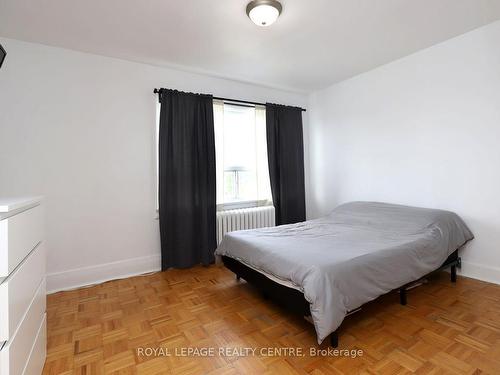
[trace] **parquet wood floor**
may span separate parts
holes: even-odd
[[[310,356],[309,347],[317,348],[313,326],[301,318],[290,314],[263,297],[244,281],[237,282],[231,272],[220,266],[170,271],[108,282],[87,288],[48,295],[48,350],[44,374],[339,374],[500,374],[500,286],[460,277],[455,285],[449,282],[449,274],[441,273],[430,279],[429,283],[408,292],[408,306],[401,306],[395,293],[382,297],[345,321],[340,332],[340,349],[361,349],[364,355],[357,357]],[[200,348],[257,348],[257,355],[262,348],[302,348],[304,356],[249,356],[216,355],[212,357],[178,356],[175,349],[191,347]],[[147,356],[137,348],[167,348],[170,355]]]

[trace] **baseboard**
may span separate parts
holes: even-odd
[[[462,268],[458,272],[460,275],[496,284],[500,284],[500,267],[494,267],[462,260]]]
[[[151,272],[155,272],[161,270],[161,258],[159,254],[149,256],[130,259],[66,271],[47,274],[47,292],[48,294],[64,290],[68,290],[116,279],[125,278]],[[500,284],[500,268],[475,263],[462,260],[462,267],[458,272],[460,275],[497,284]]]
[[[108,263],[92,266],[79,268],[66,271],[47,274],[47,294],[76,288],[116,279],[119,279],[151,272],[159,271],[161,267],[161,259],[160,255],[152,255],[150,256],[134,258]]]

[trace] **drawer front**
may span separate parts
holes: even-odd
[[[43,315],[42,321],[40,325],[36,339],[31,352],[25,369],[23,375],[41,375],[45,363],[46,355],[46,314]]]
[[[20,323],[32,300],[41,282],[45,275],[45,260],[46,258],[44,242],[39,244],[21,264],[0,286],[0,315],[3,319],[0,319],[0,341],[8,341]]]
[[[35,297],[30,306],[26,315],[15,333],[2,349],[0,352],[0,375],[22,375],[37,337],[41,322],[45,317],[46,300],[45,285],[45,279],[43,279],[39,286]]]
[[[38,205],[8,218],[0,221],[0,277],[7,277],[37,244],[43,239],[43,235],[42,206]]]

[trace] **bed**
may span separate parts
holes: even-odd
[[[401,290],[401,303],[406,304],[406,286],[443,267],[451,267],[452,282],[456,277],[456,268],[460,263],[457,250],[474,237],[462,219],[453,212],[374,202],[351,202],[339,206],[329,215],[322,218],[289,225],[232,232],[226,234],[215,253],[221,256],[225,266],[250,283],[262,289],[264,293],[291,309],[310,317],[314,325],[319,345],[331,334],[331,346],[338,346],[337,329],[348,314],[368,302],[395,289]]]

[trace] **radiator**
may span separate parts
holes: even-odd
[[[275,210],[273,206],[262,206],[260,207],[254,207],[250,208],[226,210],[217,212],[217,245],[221,242],[225,234],[232,231],[257,228],[275,226]]]

